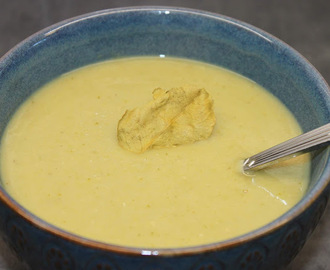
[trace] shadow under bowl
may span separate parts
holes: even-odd
[[[198,60],[227,68],[249,78],[264,87],[282,101],[294,115],[305,132],[329,122],[330,118],[330,96],[329,87],[319,73],[297,52],[276,38],[248,24],[216,14],[189,9],[168,7],[131,7],[95,12],[61,22],[34,34],[6,54],[0,61],[0,135],[2,135],[10,119],[19,106],[35,91],[46,83],[64,73],[82,66],[105,60],[131,56],[140,56],[161,55]],[[288,212],[271,223],[257,230],[230,240],[201,246],[171,249],[130,248],[92,241],[63,231],[41,220],[30,213],[22,206],[16,203],[4,189],[0,187],[0,232],[10,247],[33,269],[76,269],[80,270],[123,269],[141,269],[145,270],[166,269],[196,270],[207,269],[280,269],[291,261],[302,247],[317,224],[324,211],[328,201],[330,172],[329,148],[313,153],[311,177],[309,187],[303,199]]]

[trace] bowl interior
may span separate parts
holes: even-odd
[[[329,88],[317,71],[292,49],[273,37],[253,27],[226,17],[198,11],[170,8],[132,8],[96,12],[54,25],[30,37],[2,58],[0,66],[0,137],[10,118],[21,103],[38,88],[59,75],[81,66],[104,60],[137,55],[161,55],[193,59],[225,67],[241,74],[257,82],[279,98],[293,113],[305,132],[330,121],[330,101]],[[324,150],[315,153],[313,160],[310,190],[311,191],[319,179],[329,178],[329,150]]]

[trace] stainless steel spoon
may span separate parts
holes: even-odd
[[[250,157],[244,160],[243,165],[243,171],[245,172],[251,170],[258,170],[277,162],[281,159],[288,159],[313,150],[320,147],[327,147],[330,143],[330,123],[303,134],[284,142],[264,151]]]

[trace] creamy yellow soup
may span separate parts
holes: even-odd
[[[242,160],[247,157],[301,133],[299,126],[293,116],[278,100],[257,84],[237,74],[215,66],[187,60],[171,58],[141,57],[102,62],[73,71],[49,83],[27,100],[13,117],[2,140],[1,151],[1,172],[5,187],[17,201],[37,216],[63,229],[85,237],[114,244],[142,247],[179,247],[210,243],[238,236],[258,228],[272,221],[287,211],[301,199],[308,185],[309,167],[308,156],[303,156],[251,175],[244,175],[241,170]],[[118,145],[116,134],[118,122],[126,110],[141,106],[150,100],[151,92],[156,88],[169,89],[187,84],[207,90],[213,98],[216,123],[209,139],[190,144],[168,148],[152,149],[140,154],[129,152]]]

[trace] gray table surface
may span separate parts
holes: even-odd
[[[205,10],[227,15],[254,25],[272,34],[286,42],[307,58],[320,72],[326,80],[330,83],[330,1],[326,0],[209,0],[153,0],[111,0],[79,0],[0,0],[0,57],[12,47],[28,36],[45,27],[64,19],[96,10],[126,6],[147,5],[178,6]],[[285,270],[330,270],[330,207],[328,207],[319,225],[303,249],[292,263]],[[25,265],[18,261],[0,239],[0,270],[23,270],[27,269]]]

